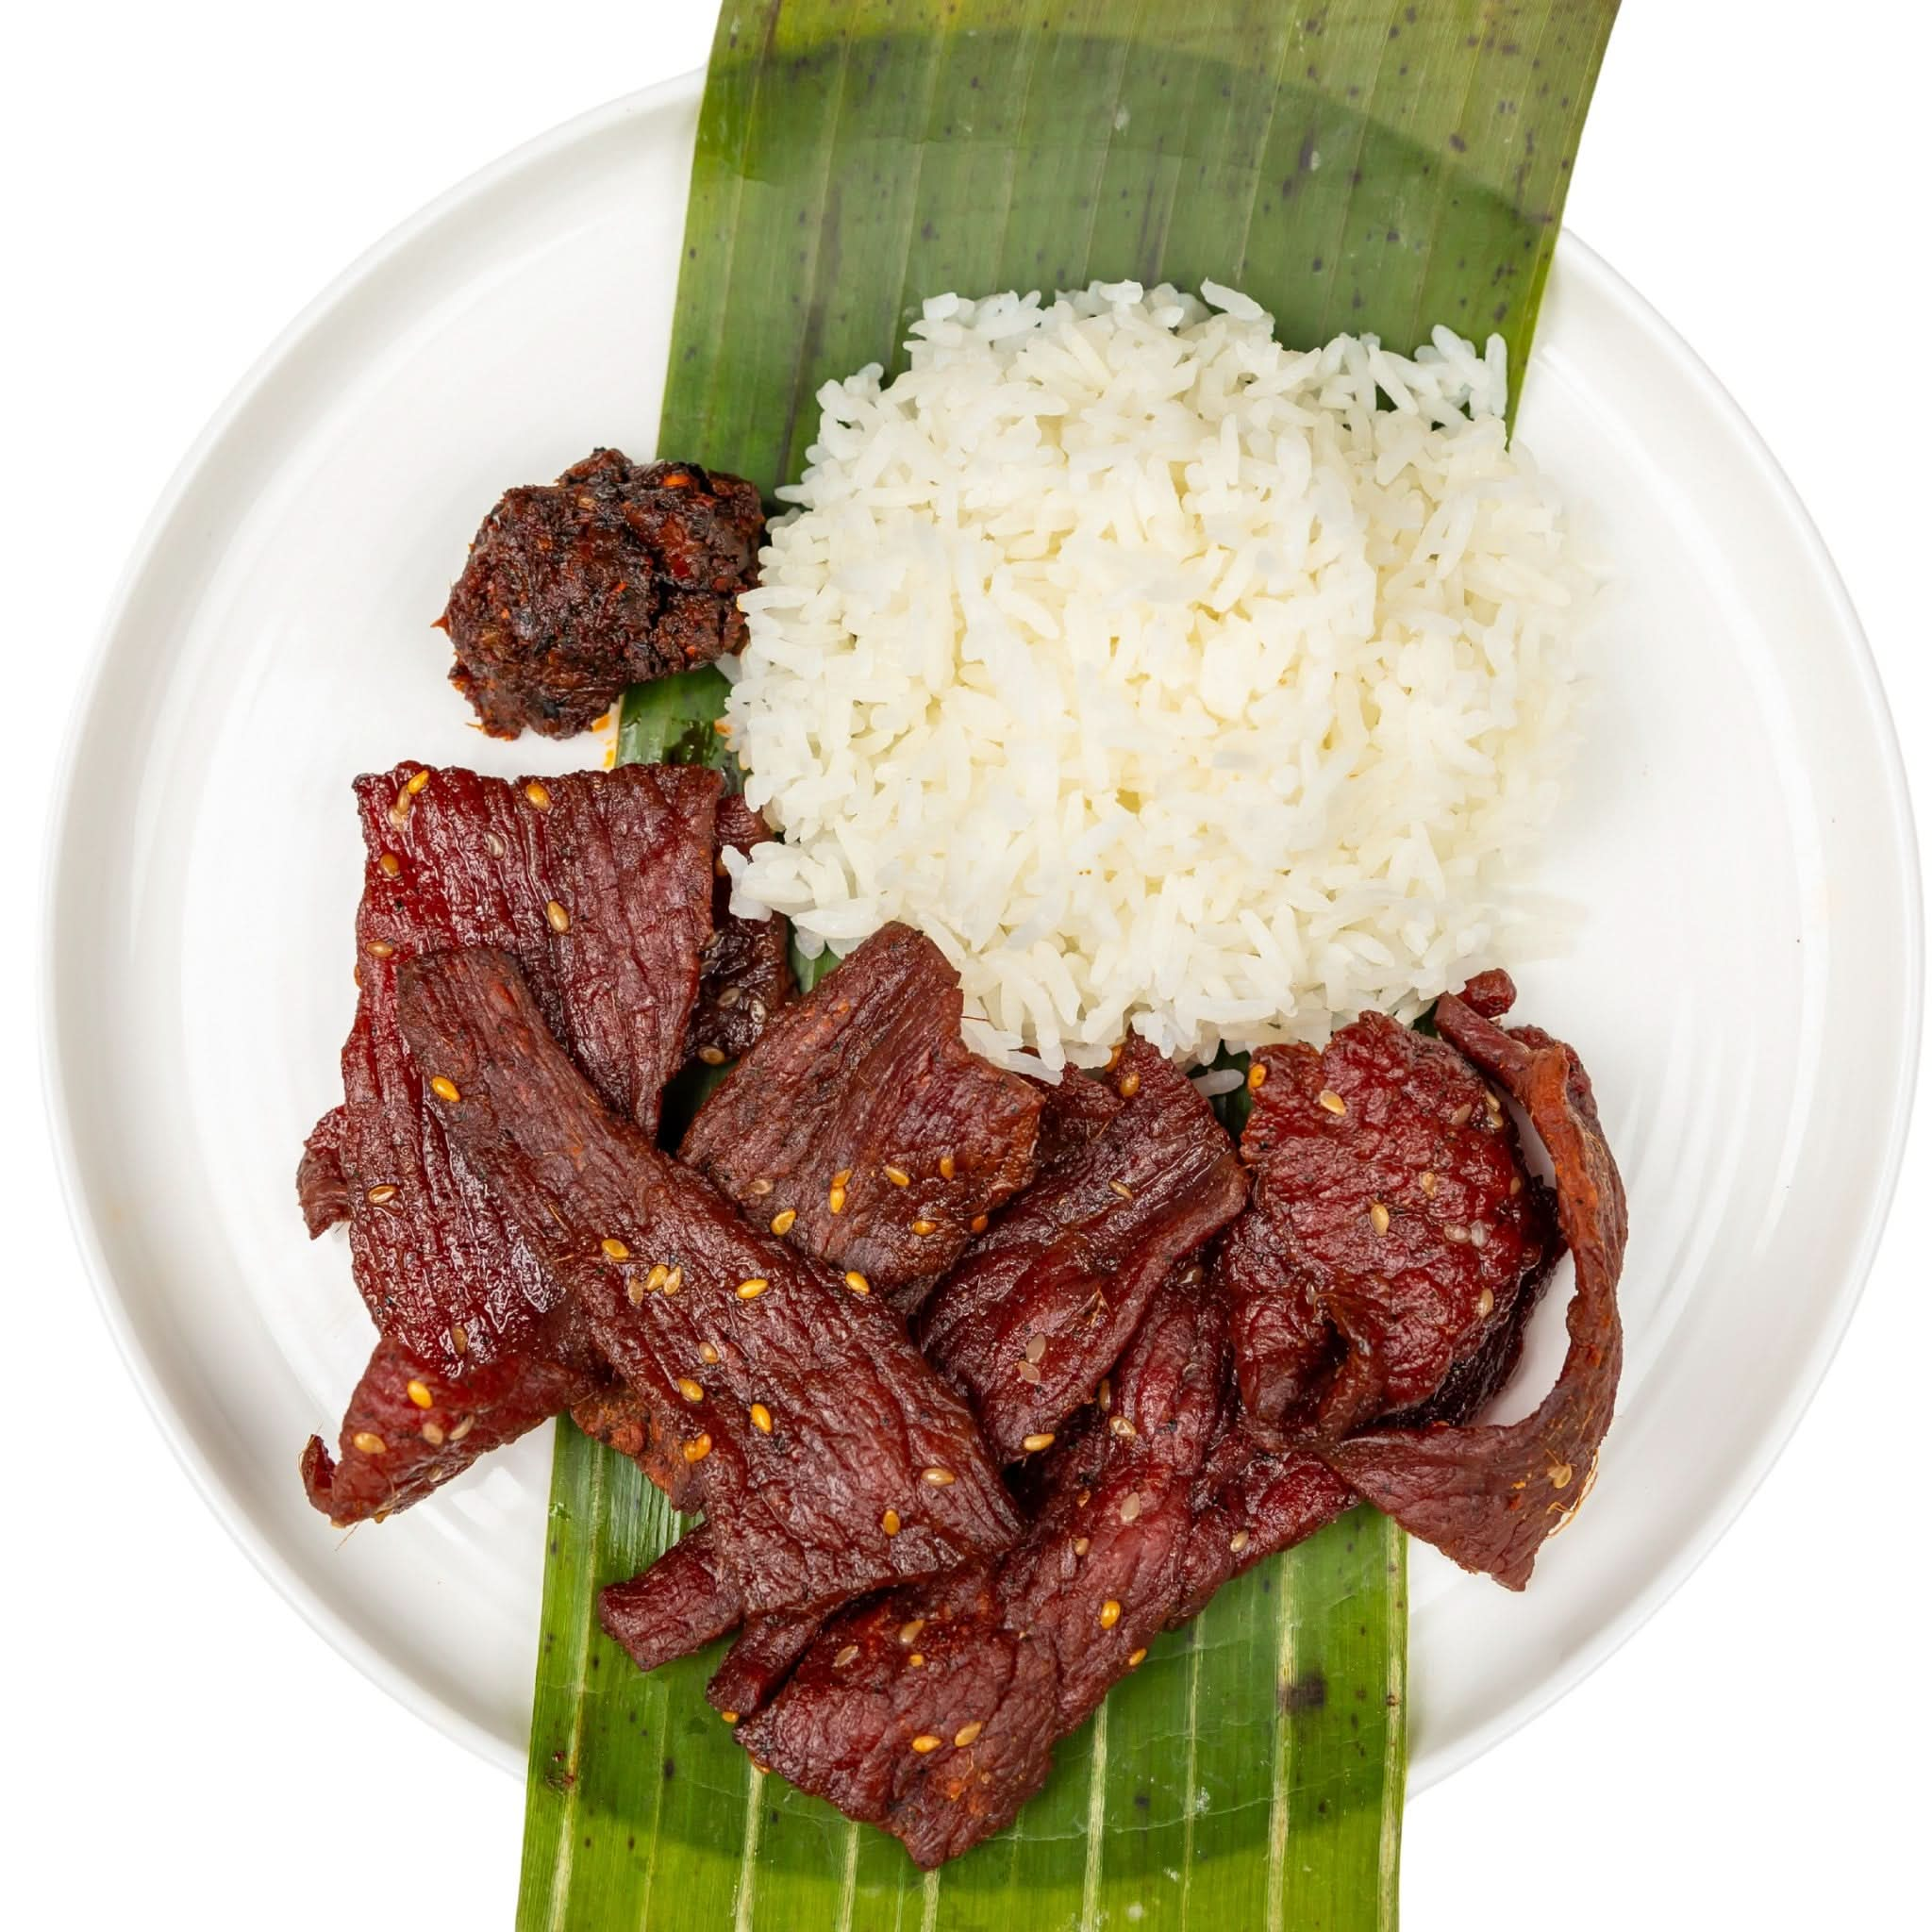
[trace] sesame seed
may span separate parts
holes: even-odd
[[[942,1740],[939,1736],[931,1734],[922,1734],[911,1739],[911,1747],[915,1752],[924,1755],[940,1748]]]
[[[1039,1385],[1042,1379],[1041,1370],[1030,1362],[1023,1360],[1016,1364],[1015,1373],[1022,1381],[1029,1385]]]
[[[353,1438],[353,1445],[359,1453],[374,1456],[385,1454],[388,1446],[382,1436],[370,1431],[358,1431]]]
[[[868,1295],[871,1291],[870,1283],[864,1274],[856,1270],[847,1272],[844,1276],[845,1284],[852,1292],[860,1295]]]
[[[1486,1224],[1478,1222],[1471,1224],[1469,1230],[1469,1239],[1472,1245],[1480,1248],[1487,1244],[1490,1232]]]
[[[1339,1117],[1346,1113],[1346,1104],[1341,1097],[1331,1090],[1324,1089],[1317,1095],[1318,1105],[1331,1114]]]
[[[714,1045],[707,1045],[699,1049],[696,1057],[704,1064],[714,1067],[722,1065],[726,1061],[727,1057],[724,1050]]]
[[[749,1415],[752,1425],[761,1433],[769,1436],[773,1431],[774,1424],[769,1408],[761,1403],[756,1403],[750,1406]]]
[[[828,1209],[834,1216],[842,1212],[846,1200],[846,1189],[842,1186],[835,1185],[830,1189],[828,1196]]]
[[[485,844],[491,857],[500,859],[506,856],[506,847],[501,838],[492,831],[487,831],[484,836]]]
[[[708,1433],[701,1433],[698,1437],[683,1445],[682,1453],[688,1463],[695,1463],[705,1458],[710,1453],[712,1445]]]
[[[971,1232],[975,1234],[984,1233],[989,1224],[989,1215],[982,1213],[974,1217],[969,1224]]]
[[[1232,1536],[1229,1542],[1229,1548],[1232,1553],[1239,1554],[1246,1548],[1251,1541],[1250,1534],[1246,1529],[1240,1529]]]
[[[708,1365],[716,1365],[722,1358],[721,1353],[715,1344],[708,1341],[702,1344],[699,1352],[701,1360]]]
[[[741,1300],[753,1300],[767,1291],[770,1283],[763,1277],[753,1277],[741,1281],[737,1285],[736,1293]]]
[[[1112,1392],[1110,1378],[1103,1377],[1098,1387],[1094,1399],[1104,1413],[1111,1409]]]
[[[1451,1126],[1461,1127],[1467,1124],[1474,1112],[1473,1103],[1464,1103],[1455,1109],[1449,1117]]]
[[[530,805],[539,810],[547,810],[551,803],[551,795],[545,787],[539,780],[530,780],[525,788],[525,794]]]
[[[1126,1184],[1117,1179],[1109,1182],[1110,1189],[1120,1197],[1126,1200],[1132,1200],[1134,1196],[1133,1190]]]
[[[703,1401],[705,1392],[701,1384],[691,1377],[679,1377],[677,1384],[680,1392],[687,1402],[696,1404]]]
[[[922,1473],[924,1480],[934,1487],[943,1487],[953,1484],[956,1479],[955,1474],[942,1467],[930,1466],[924,1469]]]
[[[406,1391],[413,1405],[420,1408],[427,1409],[434,1406],[434,1397],[428,1387],[421,1379],[411,1379],[406,1386]]]
[[[911,1230],[915,1235],[923,1237],[931,1235],[936,1230],[936,1224],[929,1220],[922,1218],[914,1221],[911,1224]]]
[[[1131,1099],[1138,1092],[1141,1083],[1141,1077],[1138,1072],[1130,1071],[1118,1081],[1118,1091],[1123,1099]]]
[[[1509,1184],[1508,1192],[1513,1197],[1521,1194],[1524,1188],[1524,1182],[1521,1174],[1512,1174]]]
[[[405,789],[410,794],[420,794],[427,786],[430,781],[431,774],[428,768],[418,770],[410,778]]]
[[[566,933],[570,928],[571,922],[569,913],[560,903],[553,899],[547,903],[545,909],[546,921],[554,932],[560,934]]]
[[[1553,1487],[1559,1490],[1567,1487],[1572,1479],[1574,1473],[1571,1464],[1563,1463],[1552,1467],[1549,1472],[1549,1479]]]
[[[720,1711],[721,1720],[728,1726],[735,1726],[739,1721],[739,1713],[732,1710]]]
[[[460,1101],[460,1091],[453,1081],[442,1075],[433,1076],[430,1085],[432,1092],[444,1101],[453,1104]]]
[[[909,1649],[915,1644],[927,1621],[923,1618],[914,1618],[901,1624],[897,1633],[897,1641],[901,1646]]]
[[[1257,1091],[1265,1083],[1268,1074],[1268,1069],[1265,1063],[1257,1060],[1248,1070],[1246,1084],[1251,1091]]]
[[[381,1206],[394,1199],[399,1191],[394,1185],[381,1185],[368,1190],[364,1198],[372,1205]]]
[[[788,1208],[782,1210],[771,1220],[770,1228],[774,1235],[781,1237],[787,1234],[796,1222],[797,1214],[796,1209]]]
[[[850,1182],[852,1175],[852,1171],[848,1169],[839,1171],[833,1175],[831,1185],[836,1188],[842,1188]]]
[[[642,1307],[647,1291],[647,1285],[644,1279],[633,1275],[627,1278],[625,1288],[627,1298],[634,1307]]]
[[[1023,1448],[1030,1453],[1038,1453],[1051,1447],[1056,1439],[1054,1432],[1038,1432],[1027,1435],[1023,1441]]]
[[[1074,1554],[1078,1557],[1085,1557],[1091,1546],[1091,1541],[1084,1536],[1075,1540],[1073,1545]]]
[[[1372,1204],[1370,1210],[1370,1217],[1373,1228],[1379,1237],[1388,1233],[1391,1224],[1390,1211],[1386,1205],[1378,1201]]]
[[[602,1252],[613,1261],[622,1261],[629,1258],[630,1252],[627,1246],[620,1240],[614,1237],[606,1237],[601,1242]]]
[[[949,1153],[942,1156],[938,1164],[938,1171],[941,1179],[950,1180],[954,1178],[957,1171],[955,1157]]]
[[[466,1417],[448,1432],[448,1441],[452,1443],[460,1442],[474,1428],[476,1417],[473,1414]]]
[[[381,940],[374,940],[369,942],[366,949],[370,955],[378,958],[387,958],[393,955],[395,948],[390,943]]]
[[[1110,1629],[1117,1624],[1121,1614],[1121,1607],[1118,1601],[1110,1598],[1102,1605],[1098,1621],[1103,1628]]]
[[[421,1425],[420,1436],[433,1447],[441,1447],[444,1441],[444,1431],[435,1421],[426,1421]]]
[[[1111,1072],[1118,1065],[1124,1051],[1124,1044],[1117,1044],[1110,1052],[1105,1065],[1105,1071]]]
[[[407,824],[413,801],[407,788],[396,794],[388,814],[391,824],[400,829]]]
[[[978,1739],[984,1728],[983,1721],[974,1721],[962,1727],[956,1733],[953,1740],[956,1747],[963,1749],[969,1747]]]
[[[450,1330],[451,1343],[455,1352],[459,1355],[466,1352],[468,1345],[468,1331],[462,1324],[453,1324]]]
[[[1468,1243],[1470,1240],[1470,1230],[1461,1224],[1451,1224],[1444,1226],[1442,1230],[1444,1239],[1455,1245]]]
[[[683,1284],[684,1275],[681,1265],[672,1267],[660,1285],[661,1291],[668,1295],[675,1294]]]
[[[760,1177],[751,1183],[748,1191],[754,1197],[762,1198],[770,1194],[774,1190],[774,1183],[771,1179]]]
[[[663,1288],[670,1272],[669,1268],[663,1263],[655,1264],[642,1284],[647,1291],[656,1291]]]
[[[896,1536],[899,1532],[902,1525],[899,1514],[895,1509],[888,1507],[882,1516],[881,1526],[884,1534],[889,1538]]]
[[[379,857],[378,863],[381,870],[386,875],[391,878],[397,877],[401,871],[401,860],[395,853],[385,850]]]
[[[926,1661],[924,1654],[915,1651],[908,1656],[907,1659],[908,1666],[915,1668],[923,1668]]]
[[[847,1644],[838,1653],[833,1661],[833,1668],[844,1669],[858,1657],[858,1646],[855,1644]]]
[[[907,1171],[897,1167],[887,1165],[882,1170],[887,1179],[894,1186],[903,1188],[909,1186],[910,1176]]]
[[[1036,1333],[1029,1339],[1024,1352],[1027,1362],[1037,1363],[1043,1358],[1047,1348],[1047,1340],[1044,1335]]]
[[[1147,1650],[1142,1647],[1131,1652],[1127,1659],[1127,1668],[1132,1669],[1138,1668],[1147,1656]]]
[[[1083,1487],[1076,1491],[1075,1500],[1077,1507],[1083,1509],[1088,1507],[1091,1500],[1091,1491]]]
[[[1492,1312],[1495,1301],[1493,1291],[1486,1288],[1481,1291],[1476,1304],[1476,1312],[1479,1318],[1486,1318]]]
[[[1421,1191],[1425,1197],[1433,1198],[1437,1193],[1439,1186],[1439,1177],[1433,1171],[1423,1171],[1419,1176],[1419,1184]]]
[[[1485,1105],[1491,1116],[1500,1116],[1503,1110],[1501,1099],[1493,1090],[1485,1089]]]
[[[1138,1492],[1128,1494],[1120,1507],[1119,1515],[1122,1524],[1130,1524],[1137,1521],[1141,1513],[1141,1503]]]

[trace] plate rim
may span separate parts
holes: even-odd
[[[68,1093],[65,1039],[73,1024],[62,989],[63,885],[71,865],[81,744],[89,733],[129,611],[184,499],[229,432],[294,352],[399,255],[469,204],[564,151],[599,139],[629,118],[687,101],[701,91],[704,69],[692,70],[601,104],[524,142],[447,188],[392,227],[325,283],[256,358],[190,444],[143,523],[105,607],[63,732],[42,852],[39,975],[42,1098],[66,1215],[102,1321],[161,1437],[217,1522],[300,1618],[372,1682],[450,1738],[516,1776],[525,1763],[482,1722],[434,1693],[318,1597],[242,1509],[142,1347],[100,1241]],[[1715,415],[1764,481],[1848,641],[1859,709],[1879,752],[1869,778],[1892,835],[1906,1003],[1904,1042],[1887,1101],[1887,1158],[1867,1197],[1849,1259],[1791,1384],[1754,1446],[1674,1554],[1617,1614],[1512,1704],[1473,1728],[1409,1786],[1411,1797],[1453,1774],[1545,1711],[1602,1665],[1662,1607],[1729,1531],[1790,1441],[1837,1356],[1861,1298],[1890,1217],[1911,1123],[1925,1008],[1924,904],[1918,836],[1899,737],[1869,641],[1828,548],[1778,459],[1724,383],[1661,313],[1570,229],[1557,238],[1565,273],[1618,309],[1712,405]]]

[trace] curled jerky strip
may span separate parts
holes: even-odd
[[[1627,1233],[1626,1202],[1618,1170],[1601,1129],[1589,1077],[1572,1049],[1534,1028],[1501,1029],[1452,994],[1440,1001],[1435,1021],[1441,1034],[1502,1086],[1521,1105],[1550,1155],[1555,1173],[1559,1226],[1575,1263],[1575,1291],[1568,1312],[1569,1350],[1553,1391],[1531,1416],[1509,1426],[1438,1426],[1418,1432],[1369,1431],[1322,1450],[1324,1459],[1363,1497],[1464,1567],[1519,1591],[1528,1582],[1540,1546],[1575,1510],[1591,1479],[1600,1444],[1610,1423],[1622,1363],[1622,1333],[1616,1296]]]

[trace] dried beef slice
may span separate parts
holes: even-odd
[[[731,884],[720,857],[713,886],[712,936],[706,950],[697,1004],[691,1020],[687,1046],[689,1058],[713,1066],[742,1057],[758,1043],[772,1014],[791,1001],[795,990],[789,958],[790,924],[779,914],[759,919],[738,916],[729,910]],[[727,793],[719,801],[716,841],[721,854],[726,848],[741,853],[773,837],[761,817],[739,793]]]
[[[929,1575],[1007,1546],[1019,1524],[966,1408],[931,1373],[888,1310],[743,1221],[696,1174],[669,1160],[647,1136],[611,1115],[551,1035],[513,958],[483,948],[438,955],[404,968],[398,991],[403,1027],[455,1148],[560,1282],[603,1353],[650,1408],[653,1424],[680,1444],[720,1557],[750,1612],[827,1606],[894,1580]]]
[[[1525,1586],[1543,1541],[1574,1514],[1593,1477],[1597,1454],[1612,1415],[1622,1359],[1622,1334],[1616,1294],[1627,1231],[1626,1203],[1617,1166],[1603,1135],[1589,1078],[1572,1048],[1532,1027],[1506,1030],[1451,995],[1439,1003],[1437,1024],[1442,1037],[1507,1091],[1521,1107],[1551,1157],[1561,1235],[1575,1263],[1575,1289],[1566,1315],[1570,1344],[1557,1381],[1536,1413],[1510,1426],[1435,1426],[1358,1434],[1323,1453],[1332,1468],[1377,1507],[1470,1570],[1485,1572],[1513,1590]]]
[[[1120,1108],[1085,1144],[1061,1149],[1057,1164],[980,1237],[937,1290],[918,1319],[916,1333],[930,1360],[969,1397],[995,1454],[1008,1461],[1047,1447],[1076,1407],[1089,1400],[1126,1343],[1161,1279],[1232,1220],[1246,1199],[1247,1181],[1226,1135],[1189,1079],[1138,1037],[1126,1045],[1110,1078]]]
[[[408,764],[356,781],[367,867],[357,928],[358,1007],[341,1061],[345,1100],[311,1134],[297,1181],[310,1233],[346,1218],[354,1276],[382,1339],[351,1403],[339,1451],[346,1475],[315,1441],[303,1458],[310,1498],[341,1524],[406,1506],[492,1445],[595,1392],[606,1373],[548,1270],[452,1151],[395,1020],[395,973],[405,961],[454,944],[508,946],[519,959],[547,1017],[607,1102],[642,1126],[655,1124],[661,1087],[678,1066],[708,929],[717,778],[705,771],[649,767],[516,783]],[[415,1431],[442,1429],[438,1454],[403,1453],[395,1429],[375,1420],[409,1383],[458,1385],[491,1374],[462,1434],[425,1411]]]
[[[1031,1176],[1041,1099],[1034,1084],[976,1058],[960,1041],[961,996],[957,974],[932,941],[902,925],[890,924],[861,945],[803,1000],[772,1017],[763,1037],[700,1112],[683,1142],[680,1156],[759,1224],[770,1225],[802,1251],[885,1293],[949,1267],[984,1222]]]
[[[745,632],[736,597],[754,584],[764,517],[757,489],[743,480],[686,463],[633,463],[619,451],[600,448],[549,485],[514,488],[503,496],[479,528],[441,621],[456,651],[451,677],[492,735],[512,739],[527,727],[548,737],[567,737],[591,725],[632,684],[673,675],[741,649]]]
[[[1313,1422],[1321,1433],[1336,1438],[1374,1418],[1426,1402],[1453,1370],[1509,1324],[1517,1295],[1555,1254],[1557,1236],[1547,1191],[1525,1173],[1514,1126],[1498,1094],[1455,1047],[1370,1012],[1337,1033],[1326,1048],[1269,1047],[1256,1057],[1261,1078],[1241,1143],[1268,1239],[1249,1241],[1239,1315],[1243,1391],[1261,1421],[1286,1422],[1322,1366],[1315,1319],[1340,1335],[1340,1358],[1320,1391]]]

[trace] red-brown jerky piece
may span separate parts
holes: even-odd
[[[1535,1414],[1513,1425],[1432,1428],[1360,1435],[1323,1452],[1332,1468],[1370,1501],[1465,1567],[1517,1590],[1526,1585],[1541,1542],[1573,1513],[1587,1490],[1612,1414],[1622,1361],[1622,1330],[1615,1295],[1628,1227],[1622,1180],[1602,1132],[1588,1075],[1572,1049],[1534,1028],[1501,1029],[1450,995],[1440,1003],[1436,1021],[1442,1036],[1498,1082],[1523,1108],[1552,1158],[1561,1232],[1575,1261],[1576,1285],[1567,1316],[1570,1345],[1556,1385]]]
[[[1371,1012],[1339,1032],[1322,1054],[1305,1046],[1267,1048],[1257,1058],[1265,1071],[1242,1141],[1242,1154],[1257,1173],[1256,1202],[1282,1237],[1291,1296],[1308,1295],[1348,1344],[1341,1365],[1321,1399],[1319,1425],[1330,1437],[1429,1398],[1459,1359],[1475,1352],[1507,1318],[1517,1293],[1555,1244],[1545,1192],[1524,1174],[1513,1124],[1498,1097],[1455,1049]],[[1264,1378],[1251,1362],[1245,1374],[1258,1386]]]
[[[712,936],[705,954],[698,1001],[689,1028],[688,1057],[713,1066],[743,1056],[758,1042],[772,1014],[791,1001],[795,991],[789,958],[789,923],[776,913],[762,919],[742,918],[729,911],[731,884],[721,858],[713,888]],[[773,836],[758,813],[738,793],[726,793],[720,801],[717,815],[717,847],[743,853]]]
[[[693,1122],[680,1155],[761,1225],[789,1215],[778,1229],[795,1247],[883,1292],[948,1268],[972,1238],[974,1224],[1003,1205],[1031,1175],[1041,1097],[1032,1084],[976,1058],[960,1040],[961,997],[957,974],[930,940],[893,924],[868,940],[801,1001],[781,1012]]]
[[[689,1531],[643,1573],[628,1581],[605,1588],[598,1599],[599,1621],[608,1635],[626,1650],[640,1669],[647,1671],[698,1650],[738,1625],[744,1612],[741,1594],[722,1562],[708,1525],[701,1525]]]
[[[565,1289],[600,1347],[695,1469],[691,1500],[705,1512],[721,1560],[753,1611],[827,1606],[895,1579],[928,1575],[1005,1547],[1018,1522],[965,1408],[928,1370],[888,1310],[833,1282],[778,1240],[752,1229],[694,1174],[668,1159],[644,1134],[610,1116],[546,1029],[514,959],[496,950],[445,953],[404,968],[397,990],[403,1026],[462,1158]]]
[[[457,654],[451,677],[492,735],[513,739],[525,728],[559,738],[585,729],[614,703],[627,685],[678,673],[741,648],[745,632],[736,597],[754,584],[764,519],[758,491],[741,479],[680,463],[635,464],[616,450],[599,449],[549,485],[513,488],[501,498],[478,531],[441,621]]]
[[[1144,1041],[1134,1040],[1119,1060],[1113,1083],[1124,1104],[1105,1129],[1043,1176],[975,1243],[921,1312],[917,1332],[929,1359],[971,1399],[990,1444],[1006,1460],[1029,1453],[1028,1438],[1053,1437],[1095,1390],[1135,1330],[1159,1280],[1235,1217],[1246,1197],[1246,1181],[1227,1137],[1192,1084]]]

